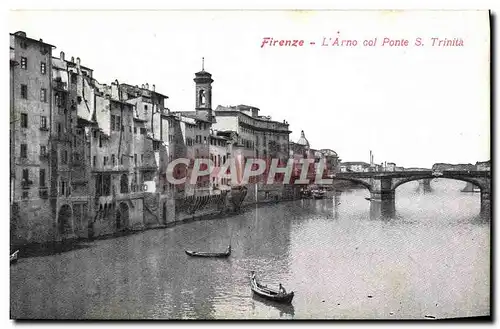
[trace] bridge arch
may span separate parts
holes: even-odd
[[[437,178],[455,180],[461,181],[468,182],[476,186],[482,191],[489,189],[488,188],[488,187],[483,185],[485,184],[480,180],[474,178],[462,177],[448,177],[450,176],[442,177],[430,175],[425,175],[427,176],[416,176],[401,178],[396,178],[392,179],[392,190],[396,190],[397,188],[398,187],[404,184],[412,181],[416,181],[426,179],[432,179],[430,180]]]
[[[358,184],[363,186],[371,192],[372,192],[373,187],[368,181],[361,179],[357,178],[345,177],[334,177],[334,180],[340,180],[347,181]]]

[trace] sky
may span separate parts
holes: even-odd
[[[58,47],[52,51],[55,56],[64,50],[66,58],[80,57],[82,65],[94,69],[94,76],[99,82],[108,84],[116,79],[121,83],[155,85],[158,92],[169,96],[168,107],[173,111],[193,110],[195,101],[194,73],[201,70],[202,57],[205,57],[205,70],[211,73],[213,80],[212,106],[245,104],[259,107],[261,115],[270,115],[274,121],[289,121],[292,141],[296,141],[303,130],[313,149],[329,148],[335,150],[343,161],[369,161],[369,151],[373,150],[375,162],[395,162],[398,166],[430,168],[434,163],[473,163],[490,159],[490,119],[489,24],[487,11],[184,11],[11,11],[9,17],[10,32],[25,31],[29,37],[42,40]],[[302,47],[261,46],[264,37],[280,40],[305,40]],[[323,38],[337,38],[357,40],[357,47],[322,46]],[[463,39],[463,47],[432,47],[432,38]],[[409,39],[408,47],[382,46],[384,37],[394,40]],[[363,46],[363,41],[375,39],[377,43],[374,47]],[[422,38],[423,46],[413,46],[417,37]]]

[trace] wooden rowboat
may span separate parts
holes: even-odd
[[[10,263],[14,263],[17,262],[18,258],[18,256],[19,250],[16,250],[15,252],[10,255]]]
[[[288,304],[291,303],[294,296],[294,292],[286,293],[281,292],[277,290],[270,288],[257,282],[255,277],[252,273],[251,284],[251,290],[259,296],[275,302],[284,303]]]
[[[217,258],[229,257],[231,253],[231,248],[229,245],[228,248],[226,251],[227,252],[220,253],[206,252],[202,252],[187,250],[185,250],[185,253],[190,256],[197,257],[219,257]]]

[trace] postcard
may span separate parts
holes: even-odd
[[[258,320],[376,320],[491,319],[491,72],[491,12],[484,10],[66,10],[50,11],[18,10],[10,12],[10,318],[14,320]]]

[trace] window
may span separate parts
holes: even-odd
[[[27,144],[21,144],[20,147],[20,157],[23,158],[27,158]]]
[[[123,165],[123,156],[124,158],[123,154],[120,158],[120,165]]]
[[[115,154],[112,154],[111,158],[112,160],[112,165],[114,166],[116,162]]]
[[[62,127],[61,123],[59,123],[57,124],[58,130],[58,135],[60,138],[62,131]]]
[[[144,154],[141,154],[141,165],[144,161]]]
[[[68,153],[65,149],[61,154],[61,163],[63,164],[67,164],[68,158]]]
[[[45,145],[41,145],[40,148],[40,156],[44,157],[44,156],[48,155],[47,154],[46,146]]]
[[[114,131],[115,129],[115,115],[111,115],[111,131]]]
[[[153,141],[153,149],[154,151],[158,151],[160,148],[160,142],[156,141]]]
[[[20,47],[24,49],[27,49],[27,43],[25,41],[21,41],[20,43]]]
[[[97,138],[97,130],[94,130],[93,133],[93,137],[96,138]]]
[[[134,134],[137,134],[137,127],[134,127]]]
[[[40,97],[40,101],[43,102],[47,102],[47,90],[43,88],[41,90]]]
[[[23,169],[22,174],[22,181],[27,183],[29,180],[29,169]]]
[[[99,137],[99,147],[102,148],[102,138],[100,134]]]
[[[39,174],[39,185],[40,187],[44,187],[46,186],[45,173],[45,169],[40,169]]]
[[[43,116],[41,116],[40,127],[43,129],[47,129],[47,117]]]
[[[60,195],[64,196],[65,195],[66,187],[66,183],[63,181],[61,181],[60,184]]]
[[[77,82],[77,74],[71,74],[71,82],[72,84],[76,84]]]
[[[120,131],[121,121],[121,117],[119,116],[115,116],[115,120],[114,129],[116,131]]]
[[[21,87],[21,98],[25,99],[29,98],[27,96],[28,94],[27,85],[22,84]]]
[[[136,167],[137,165],[137,154],[134,154],[134,163]]]
[[[26,70],[27,68],[27,58],[25,57],[21,57],[21,68]]]
[[[96,167],[97,163],[97,157],[95,156],[93,156],[93,167]]]
[[[46,74],[46,63],[44,62],[42,62],[40,68],[41,75],[42,74]]]
[[[25,113],[21,113],[21,123],[20,123],[22,128],[27,128],[28,126],[28,115]]]
[[[146,129],[144,128],[140,128],[140,134],[144,135],[145,133],[146,135]]]
[[[128,176],[126,174],[122,174],[122,176],[120,178],[120,193],[128,193]]]
[[[106,156],[104,156],[103,159],[103,165],[106,166],[108,161],[108,157]]]

